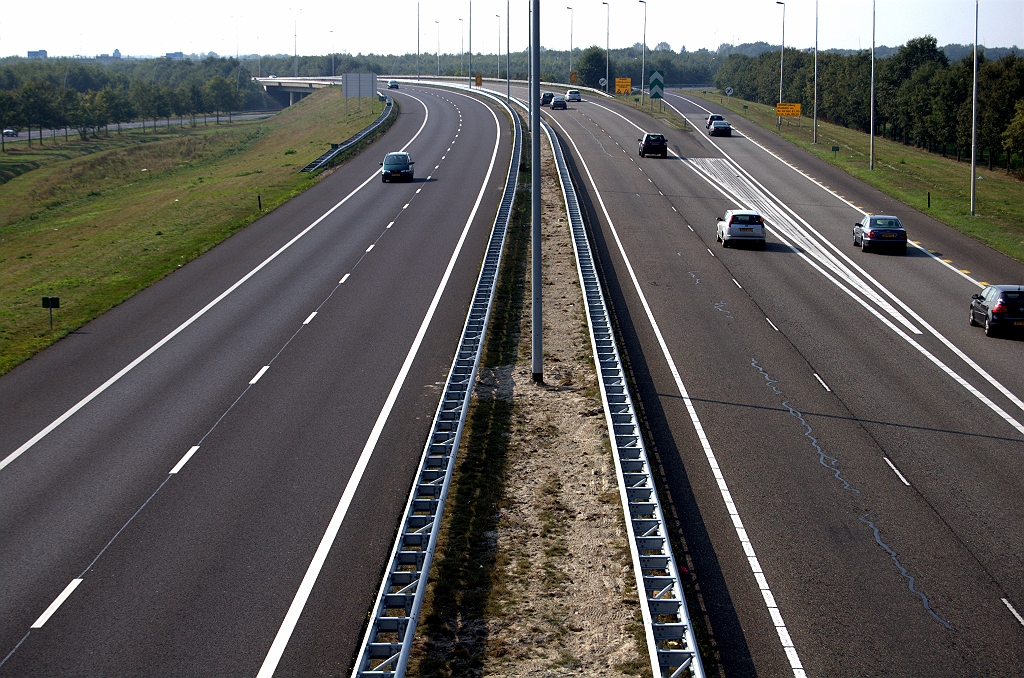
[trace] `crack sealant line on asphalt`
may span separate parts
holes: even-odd
[[[378,176],[378,172],[374,171],[372,175],[314,221],[254,268],[184,322],[94,390],[9,455],[0,461],[0,470],[2,470],[106,390],[200,318],[269,264],[298,241]],[[424,120],[419,129],[400,150],[405,150],[417,138],[424,128],[429,118],[429,112],[425,104],[414,96],[406,95],[422,103],[425,113]]]
[[[793,165],[775,152],[769,149],[748,135],[744,134],[744,138],[760,148],[834,197],[864,215],[870,214],[861,207],[856,205],[821,182]],[[934,254],[916,242],[910,241],[912,245],[953,272],[980,287],[986,287],[982,283]],[[690,99],[677,94],[670,94],[701,108],[710,114],[710,111],[700,104]],[[677,114],[689,122],[687,118],[673,106],[668,101],[664,102],[675,110]]]
[[[753,575],[764,600],[772,623],[778,634],[782,648],[789,662],[794,678],[805,678],[806,673],[766,578],[727,485],[725,478],[674,360],[635,273],[599,190],[586,162],[572,138],[561,124],[556,122],[576,150],[576,155],[583,166],[627,270],[632,283],[645,312],[687,411],[713,474],[717,482],[726,508],[732,521],[741,546],[747,556]]]

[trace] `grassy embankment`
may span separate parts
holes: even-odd
[[[74,136],[69,141],[44,139],[44,145],[11,144],[0,158],[0,180],[14,176],[0,185],[0,375],[24,360],[194,258],[316,182],[317,178],[297,171],[335,143],[343,141],[370,123],[381,111],[381,104],[364,99],[359,109],[350,103],[348,116],[340,89],[330,88],[319,91],[269,119],[215,125],[211,117],[209,126],[136,130],[83,141]],[[60,297],[51,334],[47,312],[40,307],[43,295]]]
[[[1002,170],[990,171],[986,168],[978,167],[976,216],[970,216],[970,164],[875,136],[875,171],[869,169],[870,138],[866,133],[819,121],[817,145],[812,144],[812,121],[806,117],[798,121],[785,119],[779,129],[774,108],[733,98],[707,95],[688,90],[687,95],[716,103],[792,142],[862,181],[1015,259],[1024,262],[1024,183]],[[841,147],[833,158],[832,146]],[[932,203],[928,208],[928,192]]]

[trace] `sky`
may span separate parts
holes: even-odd
[[[296,44],[299,54],[358,53],[399,54],[417,52],[417,5],[419,9],[420,51],[456,54],[469,49],[469,12],[472,5],[473,51],[493,54],[498,47],[500,22],[500,51],[506,52],[506,15],[510,13],[512,51],[522,51],[528,46],[528,0],[391,0],[336,0],[328,2],[250,0],[244,3],[186,0],[169,3],[110,0],[85,10],[80,1],[50,0],[44,14],[10,2],[0,12],[0,56],[25,56],[28,50],[46,49],[50,56],[96,55],[120,50],[123,56],[161,56],[168,52],[235,54],[292,54]],[[784,8],[772,0],[647,0],[646,43],[650,48],[664,41],[674,50],[716,49],[721,43],[782,42],[785,10],[785,45],[800,48],[813,47],[815,39],[815,0],[788,0]],[[604,46],[607,36],[613,49],[644,41],[644,4],[636,0],[610,0],[608,8],[598,0],[541,1],[541,46],[557,50],[595,45]],[[974,42],[974,2],[970,0],[876,0],[876,45],[895,46],[929,33],[941,44]],[[871,46],[872,0],[819,0],[818,48],[866,49]],[[1024,46],[1024,0],[979,0],[979,44],[995,47]]]

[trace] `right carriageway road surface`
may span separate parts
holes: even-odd
[[[469,306],[505,180],[512,146],[510,124],[503,111],[466,95],[412,87],[394,94],[403,108],[397,122],[378,142],[308,190],[169,276],[17,368],[0,382],[0,676],[304,676],[347,674],[381,577]],[[405,148],[417,163],[414,183],[381,184],[378,163],[386,152]]]
[[[967,305],[982,281],[994,284],[1024,280],[1023,266],[917,213],[746,123],[733,138],[709,139],[703,131],[703,104],[671,92],[665,100],[695,125],[692,131],[677,131],[637,111],[594,96],[563,111],[544,111],[567,148],[652,441],[668,482],[667,497],[686,545],[685,562],[695,575],[695,620],[704,617],[716,660],[727,675],[1001,675],[1019,675],[1024,658],[1024,396],[1024,341],[988,338],[967,323]],[[861,252],[851,246],[851,229],[863,211],[899,214],[917,246],[904,257]],[[715,240],[716,217],[737,207],[760,209],[771,227],[766,250],[721,247]],[[667,159],[637,157],[640,129],[667,134],[671,151]]]

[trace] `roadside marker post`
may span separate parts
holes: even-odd
[[[50,330],[52,333],[53,327],[53,308],[60,308],[59,297],[46,297],[45,295],[42,299],[42,307],[49,309]]]
[[[840,146],[832,146],[832,148],[831,149],[834,155],[835,160],[837,156],[837,152],[842,149],[840,149]]]

